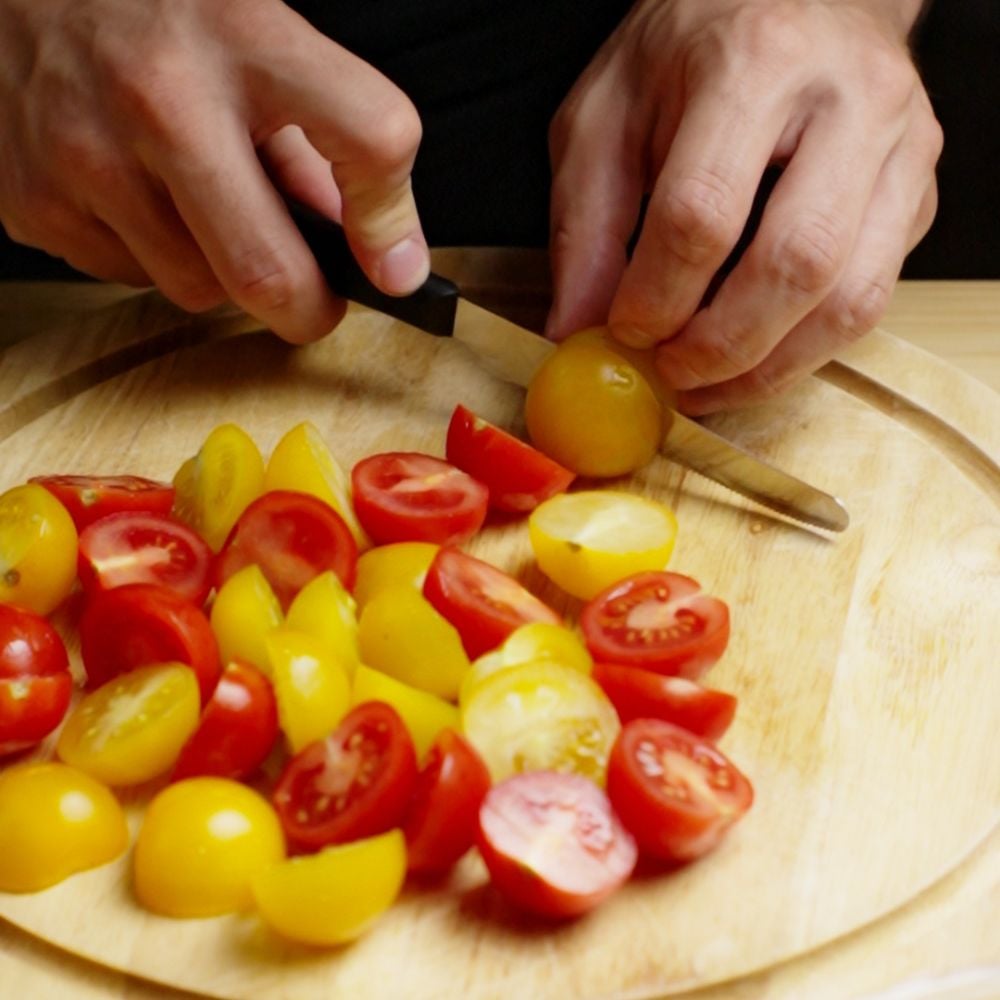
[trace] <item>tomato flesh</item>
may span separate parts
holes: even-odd
[[[111,514],[126,512],[140,512],[164,515],[169,513],[174,502],[175,490],[171,484],[137,476],[48,475],[30,478],[29,482],[43,486],[67,509],[78,531],[82,532],[88,525]]]

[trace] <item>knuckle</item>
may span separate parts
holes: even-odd
[[[236,258],[232,266],[232,292],[234,300],[249,311],[267,314],[284,312],[292,306],[300,292],[300,282],[277,248],[272,246],[255,247],[243,253]]]
[[[859,280],[845,288],[834,296],[829,313],[835,333],[843,342],[848,343],[860,338],[874,328],[886,311],[892,291],[891,282],[877,278],[868,278]]]
[[[798,22],[798,5],[785,2],[777,2],[770,4],[747,5],[737,14],[734,34],[739,49],[752,64],[762,63],[784,65],[797,60],[804,50],[806,43],[805,35]]]
[[[370,131],[366,137],[366,153],[374,164],[389,170],[408,169],[414,159],[422,137],[422,125],[416,110],[409,100],[397,95],[396,99],[388,102],[372,119]]]
[[[766,261],[765,270],[773,283],[788,288],[805,296],[814,296],[828,289],[836,279],[845,258],[844,241],[837,226],[829,219],[817,216],[798,224],[787,233],[784,238],[774,243]]]
[[[862,71],[867,93],[876,95],[880,104],[884,107],[899,109],[908,104],[918,80],[915,68],[907,55],[900,49],[886,40],[884,43],[871,45],[866,51]]]
[[[690,264],[697,265],[725,253],[738,237],[738,227],[735,222],[733,208],[734,199],[731,185],[719,173],[703,173],[683,179],[667,193],[658,221],[659,237],[676,254]]]
[[[717,329],[711,338],[704,341],[697,356],[688,361],[688,366],[699,378],[715,383],[722,378],[730,378],[750,372],[761,359],[759,351],[754,348],[752,339],[747,335],[747,331],[740,327],[727,325]]]

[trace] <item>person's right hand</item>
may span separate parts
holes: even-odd
[[[139,285],[153,284],[182,308],[198,312],[229,299],[293,343],[324,336],[340,320],[345,305],[331,294],[307,246],[291,222],[279,191],[342,221],[352,249],[371,280],[385,292],[402,295],[422,284],[430,264],[409,181],[422,130],[417,113],[404,94],[375,70],[321,34],[278,0],[0,0],[0,221],[12,239],[42,249],[99,278]]]

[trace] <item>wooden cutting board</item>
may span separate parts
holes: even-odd
[[[922,352],[878,334],[781,401],[713,421],[716,430],[843,498],[854,519],[848,533],[831,538],[767,514],[715,485],[659,460],[626,486],[673,504],[682,528],[672,565],[726,598],[733,612],[733,644],[707,680],[740,696],[740,712],[723,746],[755,781],[758,802],[716,854],[681,872],[638,879],[590,918],[554,929],[515,916],[485,887],[482,867],[473,856],[441,888],[411,889],[368,937],[341,952],[317,952],[280,943],[250,915],[179,923],[144,914],[130,900],[127,859],[33,896],[0,895],[0,914],[51,943],[110,966],[193,991],[226,997],[601,997],[663,994],[735,977],[800,954],[895,909],[953,868],[995,827],[1000,811],[1000,679],[1000,402],[995,394]],[[41,472],[134,472],[167,478],[217,423],[233,419],[251,431],[265,453],[298,420],[312,419],[345,465],[374,450],[412,448],[441,453],[450,408],[459,400],[499,423],[518,427],[521,393],[484,375],[458,344],[436,340],[360,309],[326,342],[293,351],[264,333],[219,340],[240,321],[162,331],[178,319],[154,300],[139,297],[78,326],[13,346],[0,356],[0,490]],[[514,571],[572,617],[578,606],[544,583],[532,565],[523,525],[491,529],[471,550]],[[133,824],[142,810],[139,794],[132,802]]]

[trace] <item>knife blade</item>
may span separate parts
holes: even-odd
[[[552,342],[461,297],[456,285],[433,272],[416,292],[402,297],[386,295],[370,282],[355,259],[340,226],[304,206],[290,202],[291,215],[313,253],[331,289],[339,295],[386,314],[434,335],[451,337],[472,351],[486,370],[504,380],[525,388],[542,363],[556,347]],[[838,499],[761,460],[675,410],[665,406],[665,428],[660,450],[665,457],[781,514],[830,531],[844,531],[850,522],[847,510]]]

